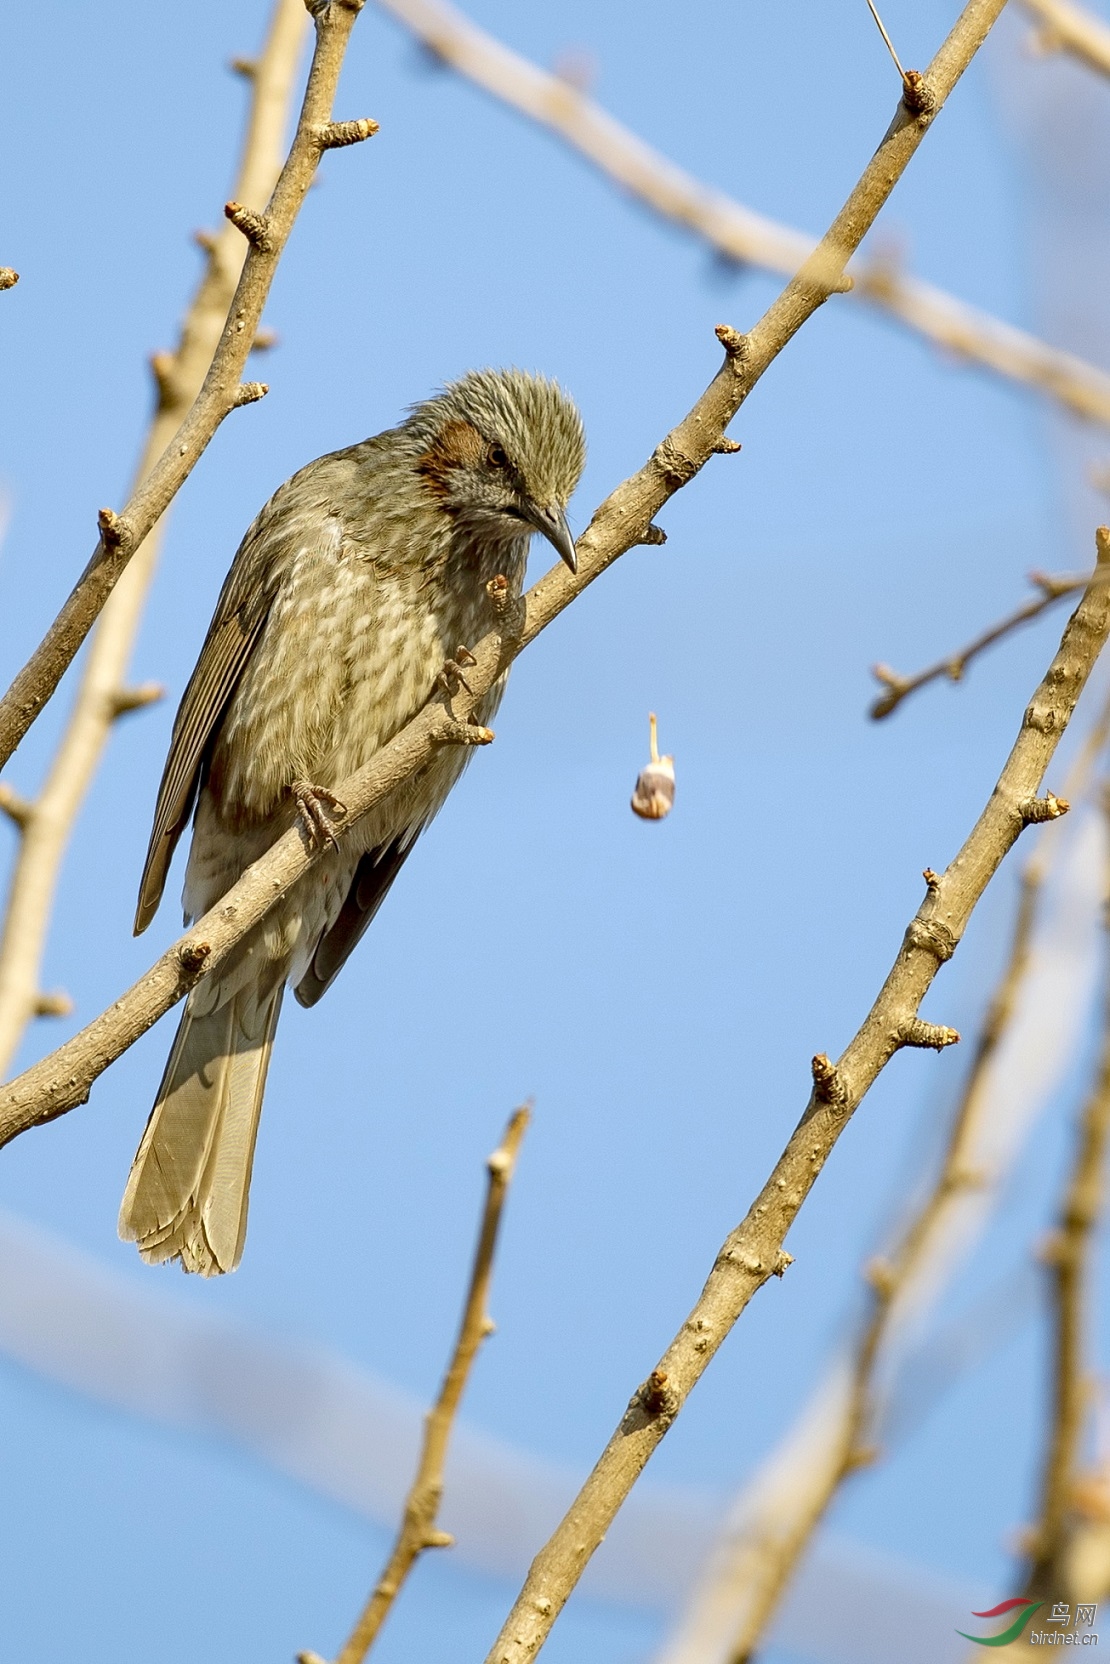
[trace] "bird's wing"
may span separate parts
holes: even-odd
[[[263,511],[244,539],[223,588],[199,658],[179,707],[159,790],[152,833],[141,881],[134,931],[137,936],[146,928],[160,903],[172,855],[196,798],[207,747],[245,666],[272,604],[274,589],[273,578],[285,540],[274,536],[273,520]]]
[[[307,970],[295,989],[295,997],[302,1006],[311,1007],[322,997],[373,920],[415,841],[412,837],[402,844],[401,840],[394,840],[379,849],[369,851],[360,859],[343,905],[335,922],[319,941]]]

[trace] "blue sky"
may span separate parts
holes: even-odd
[[[732,427],[742,455],[716,461],[661,514],[667,546],[630,552],[516,667],[497,733],[413,858],[372,932],[321,1008],[285,1010],[266,1097],[245,1262],[234,1277],[206,1284],[147,1269],[114,1237],[117,1204],[170,1038],[164,1022],[99,1083],[88,1106],[3,1152],[0,1202],[171,1298],[361,1361],[422,1398],[433,1391],[455,1321],[486,1156],[515,1101],[536,1098],[497,1271],[495,1337],[466,1399],[469,1421],[532,1452],[585,1468],[686,1311],[805,1103],[810,1055],[841,1050],[864,1014],[919,898],[922,867],[945,865],[979,812],[1054,643],[1056,620],[1009,641],[959,689],[933,688],[880,727],[866,721],[871,661],[912,668],[955,645],[1021,596],[1025,571],[1082,566],[1074,454],[1032,397],[958,367],[851,301],[834,300],[789,345]],[[239,535],[274,487],[306,459],[392,424],[406,405],[469,366],[513,363],[555,374],[582,406],[591,460],[570,514],[575,529],[688,408],[719,362],[714,323],[751,324],[778,288],[759,273],[723,274],[700,246],[623,199],[552,141],[423,60],[401,30],[369,7],[356,28],[336,113],[381,121],[372,143],[329,156],[284,258],[266,316],[282,340],[264,366],[270,397],[228,421],[177,502],[133,670],[172,698],[119,726],[66,867],[44,980],[74,995],[75,1017],[31,1034],[26,1061],[109,1001],[177,931],[173,898],[140,943],[129,935],[134,896],[172,714]],[[11,10],[1,73],[21,160],[4,181],[4,258],[23,278],[2,303],[7,385],[1,469],[12,521],[0,558],[0,655],[14,669],[37,639],[92,548],[97,507],[122,501],[149,404],[147,353],[169,343],[197,269],[188,233],[213,221],[228,190],[244,93],[224,62],[260,40],[265,5],[63,4],[44,54],[42,16]],[[224,1447],[127,1420],[0,1361],[0,1465],[16,1532],[2,1595],[9,1646],[27,1661],[130,1658],[156,1634],[161,1664],[207,1655],[258,1661],[336,1644],[381,1556],[385,1535]],[[838,207],[890,120],[897,83],[865,6],[481,2],[473,15],[540,63],[578,47],[597,60],[599,99],[690,171],[785,222],[818,232]],[[652,1478],[727,1494],[789,1423],[856,1299],[856,1271],[919,1163],[964,1063],[956,1051],[896,1058],[843,1137],[788,1243],[798,1263],[756,1299],[658,1455]],[[1032,1321],[952,1392],[889,1464],[856,1484],[835,1512],[843,1531],[1002,1598],[1013,1531],[1028,1517],[1043,1364]],[[1029,253],[1036,198],[989,66],[975,65],[938,121],[879,224],[921,275],[1028,328],[1038,324],[1038,270]],[[484,1655],[512,1590],[442,1559],[421,1568],[380,1645],[382,1663]],[[1000,954],[1013,875],[1004,875],[926,1003],[931,1019],[970,1028]],[[1057,1118],[1031,1144],[987,1248],[992,1268],[1019,1262],[1046,1218],[1067,1134]],[[548,1648],[552,1660],[642,1660],[657,1639],[654,1619],[587,1601],[568,1611]],[[667,823],[645,827],[627,811],[652,709],[678,765],[678,804]],[[892,0],[883,14],[905,63],[925,63],[957,7]],[[68,686],[11,765],[13,783],[32,789],[56,736]]]

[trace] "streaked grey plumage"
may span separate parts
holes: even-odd
[[[135,932],[145,929],[159,904],[174,846],[197,803],[183,902],[187,921],[205,913],[298,816],[293,783],[306,781],[324,795],[372,757],[429,700],[444,662],[490,627],[486,581],[502,572],[519,593],[530,535],[539,529],[574,566],[564,510],[584,465],[584,437],[576,409],[553,382],[517,371],[475,371],[416,408],[401,426],[309,464],[281,486],[251,526],[238,550],[176,719],[140,892]],[[320,998],[369,924],[421,829],[432,819],[468,761],[468,747],[451,747],[395,792],[324,856],[219,970],[191,993],[123,1199],[119,1230],[150,1263],[178,1258],[186,1270],[212,1275],[235,1268],[244,1243],[250,1175],[268,1061],[285,983],[309,1006]],[[500,702],[504,681],[490,690],[476,715],[488,723]]]

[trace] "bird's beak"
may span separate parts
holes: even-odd
[[[533,522],[537,528],[549,541],[573,574],[577,572],[577,560],[574,541],[563,509],[557,504],[552,504],[546,508],[536,509]]]

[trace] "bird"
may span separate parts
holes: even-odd
[[[243,1253],[253,1159],[268,1065],[285,987],[306,1007],[321,999],[376,914],[411,850],[465,768],[471,747],[447,746],[342,836],[338,783],[366,763],[434,696],[445,671],[491,624],[488,581],[502,575],[519,597],[531,536],[540,532],[574,573],[577,558],[565,511],[585,464],[585,436],[578,409],[556,381],[513,368],[470,371],[412,408],[398,426],[309,463],[280,486],[252,523],[238,548],[175,719],[139,892],[134,934],[144,931],[160,904],[175,846],[194,812],[182,903],[187,925],[213,907],[247,868],[293,825],[322,850],[317,861],[219,967],[190,991],[122,1202],[118,1230],[150,1264],[177,1260],[185,1271],[212,1277],[235,1269]],[[504,692],[504,675],[478,703],[473,719],[488,724]]]

